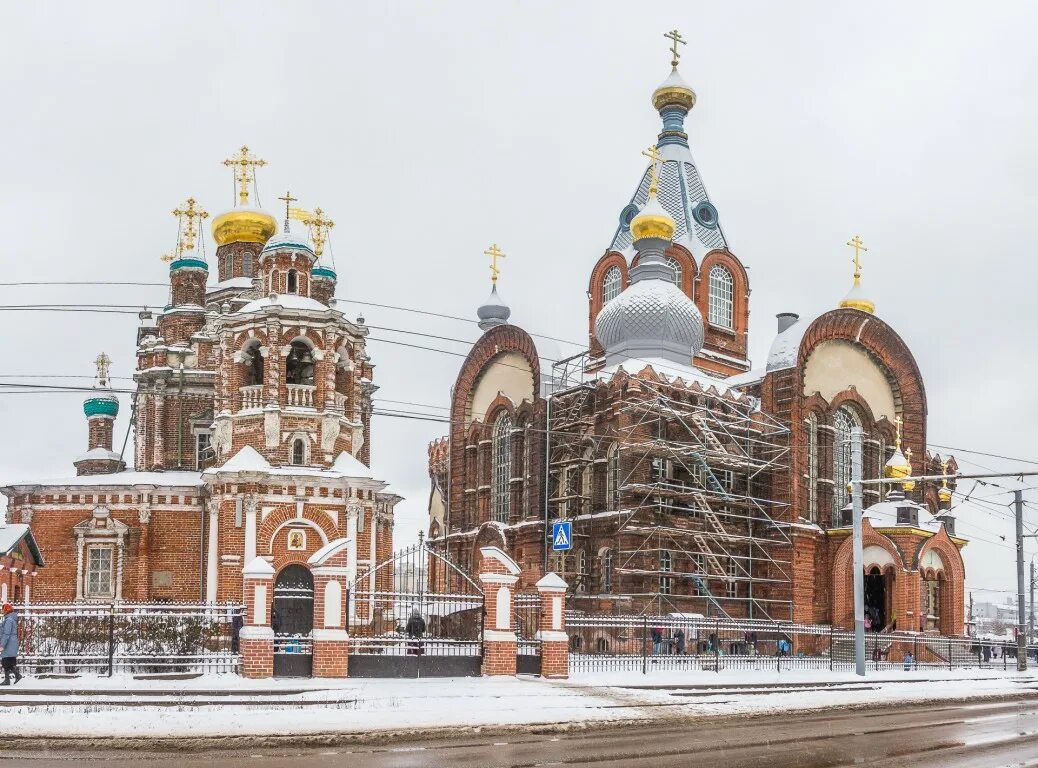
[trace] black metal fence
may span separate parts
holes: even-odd
[[[826,625],[810,625],[790,623],[675,616],[605,616],[571,613],[567,615],[571,672],[604,671],[637,671],[642,672],[687,670],[698,671],[746,670],[773,671],[808,670],[853,671],[855,664],[855,633]],[[1017,646],[1012,642],[905,632],[889,633],[866,632],[866,664],[870,670],[983,668],[1016,669]],[[1038,663],[1038,646],[1028,646],[1028,658]]]
[[[515,596],[515,619],[513,623],[517,637],[517,672],[524,674],[540,674],[541,666],[541,644],[537,636],[539,628],[541,605],[541,596],[537,593],[520,593]]]
[[[90,674],[235,673],[240,671],[238,636],[244,609],[240,604],[123,603],[59,604],[35,603],[20,608],[20,665],[32,674]]]

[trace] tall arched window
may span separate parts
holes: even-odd
[[[674,284],[681,289],[683,272],[681,263],[676,258],[668,256],[664,258],[666,262],[674,271]]]
[[[243,276],[248,277],[253,277],[253,258],[251,253],[245,252],[243,255]]]
[[[264,384],[264,360],[260,352],[258,343],[253,343],[253,345],[247,348],[242,355],[243,360],[247,366],[245,373],[245,378],[246,386],[252,386]]]
[[[613,551],[610,549],[605,549],[600,552],[601,566],[601,580],[600,591],[605,594],[612,594],[613,584]]]
[[[293,441],[291,453],[291,464],[296,465],[303,465],[305,462],[305,447],[302,438],[298,438]]]
[[[708,318],[711,325],[731,329],[733,325],[733,279],[729,270],[722,265],[716,265],[710,269],[709,280]]]
[[[507,524],[510,512],[510,481],[512,472],[511,459],[511,442],[512,420],[508,412],[502,412],[495,421],[492,440],[492,520]]]
[[[619,508],[620,468],[618,445],[614,443],[609,449],[607,455],[606,498],[607,509],[615,510]]]
[[[818,419],[816,413],[811,413],[808,418],[808,463],[807,518],[812,522],[816,522],[818,517],[817,498],[818,474]]]
[[[287,293],[298,293],[298,272],[294,269],[289,269],[287,276]]]
[[[838,409],[833,418],[833,427],[834,431],[833,442],[833,515],[834,525],[838,526],[840,522],[839,515],[840,510],[849,502],[850,496],[847,487],[851,479],[851,428],[859,426],[857,417],[851,409],[845,406]]]
[[[224,279],[230,279],[233,275],[233,254],[229,253],[224,256],[223,265]]]
[[[602,298],[603,304],[607,303],[620,294],[622,286],[622,275],[619,267],[613,266],[606,271],[603,281],[602,288]]]
[[[286,361],[286,384],[314,385],[314,362],[312,352],[308,344],[300,340],[292,342],[290,351]]]

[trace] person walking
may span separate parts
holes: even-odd
[[[658,655],[662,654],[663,634],[662,628],[654,626],[651,631],[651,636],[653,647],[653,654]]]
[[[679,628],[675,633],[674,637],[675,643],[675,650],[677,655],[684,655],[686,647],[686,638],[683,629]]]
[[[0,663],[4,672],[4,680],[0,685],[6,686],[11,685],[10,675],[14,674],[14,683],[16,684],[23,678],[17,667],[18,641],[18,614],[10,603],[5,603],[2,607],[3,620],[0,626]]]
[[[406,634],[411,640],[408,645],[408,649],[407,653],[410,655],[422,655],[423,651],[421,638],[422,638],[427,628],[426,622],[421,616],[417,608],[412,610],[405,627]]]

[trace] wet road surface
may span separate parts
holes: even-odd
[[[345,768],[351,766],[378,768],[458,768],[562,766],[570,765],[636,768],[668,768],[675,766],[798,768],[865,765],[922,768],[977,768],[1038,765],[1038,699],[1008,702],[920,705],[875,711],[775,715],[730,721],[620,727],[569,735],[518,734],[392,744],[311,749],[293,748],[231,752],[149,754],[139,751],[99,753],[13,752],[0,748],[0,768],[291,768]]]

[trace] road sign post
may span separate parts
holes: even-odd
[[[567,551],[572,548],[572,521],[554,521],[552,528],[552,552]]]

